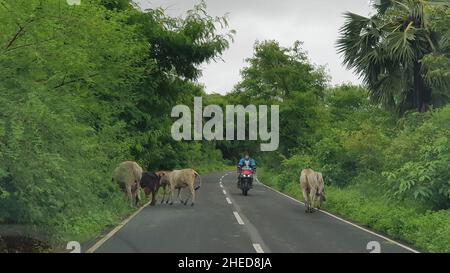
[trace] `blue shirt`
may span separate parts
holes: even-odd
[[[238,164],[240,167],[247,166],[248,166],[253,169],[256,167],[256,163],[254,159],[250,158],[247,160],[244,158],[240,159],[240,160]]]

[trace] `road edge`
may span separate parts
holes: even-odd
[[[123,227],[129,222],[138,214],[152,202],[148,202],[142,206],[132,214],[126,218],[126,219],[121,222],[113,229],[100,239],[84,252],[85,253],[93,253],[99,248],[108,240],[113,236]]]
[[[385,240],[395,244],[405,249],[414,253],[420,253],[420,252],[414,249],[396,241],[385,236],[377,233],[373,231],[358,225],[331,213],[321,209],[319,212],[323,213],[331,217],[346,223],[352,226],[369,233]],[[303,205],[303,206],[306,205],[302,202],[294,198],[275,189],[263,183],[256,176],[256,181],[260,184],[267,188],[292,200]]]

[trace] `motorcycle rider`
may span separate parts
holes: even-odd
[[[240,187],[240,179],[241,171],[244,166],[252,169],[253,174],[256,174],[256,163],[254,159],[249,156],[249,153],[245,153],[245,154],[244,158],[241,158],[238,164],[237,168],[237,172],[239,176],[238,179],[238,187]],[[252,188],[252,185],[250,185],[250,188]]]

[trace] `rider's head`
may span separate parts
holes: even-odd
[[[244,157],[247,161],[250,157],[249,156],[249,153],[245,153],[245,157]]]

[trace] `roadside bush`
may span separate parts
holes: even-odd
[[[299,174],[301,170],[308,167],[323,173],[328,197],[324,207],[328,210],[366,226],[411,244],[422,250],[429,251],[448,252],[450,243],[450,219],[449,215],[450,201],[449,195],[450,189],[450,109],[449,105],[425,114],[410,113],[399,119],[370,103],[364,90],[356,87],[345,86],[326,91],[325,101],[328,114],[311,147],[299,149],[291,156],[283,160],[280,168],[263,170],[261,180],[294,197],[302,200],[299,184]]]
[[[415,199],[436,209],[446,209],[450,208],[450,174],[449,170],[450,162],[450,106],[446,106],[427,115],[426,119],[421,123],[417,124],[415,115],[405,118],[403,128],[399,135],[393,141],[391,145],[386,152],[386,159],[392,160],[392,165],[386,163],[386,170],[384,174],[391,188],[390,195],[395,198],[404,199]]]
[[[381,194],[374,195],[360,190],[360,185],[352,185],[346,187],[326,186],[327,200],[323,205],[323,209],[350,220],[358,224],[385,234],[391,237],[408,243],[416,248],[420,251],[435,252],[450,252],[450,210],[430,211],[426,211],[418,203],[407,203],[396,200],[382,198]],[[304,201],[299,184],[293,181],[285,182],[284,190],[279,186],[279,182],[282,176],[270,172],[264,169],[260,171],[259,176],[260,181],[299,200]]]

